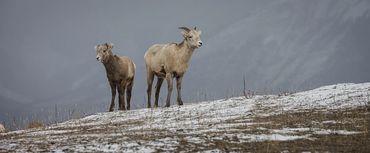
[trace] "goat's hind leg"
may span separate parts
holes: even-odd
[[[165,107],[170,107],[170,103],[171,97],[173,86],[173,77],[171,73],[167,73],[166,75],[166,79],[168,87],[168,92],[167,96],[166,103]]]
[[[180,77],[176,77],[177,89],[177,101],[178,105],[183,105],[183,102],[181,96],[181,90],[182,80],[182,76]]]
[[[116,95],[116,92],[117,88],[116,90],[117,85],[115,83],[111,82],[110,83],[112,97],[111,98],[111,102],[110,106],[109,111],[110,112],[114,111],[115,103],[114,103]]]
[[[127,85],[126,94],[127,108],[127,110],[130,110],[130,103],[131,99],[132,91],[134,80],[133,79],[131,80],[130,81]]]
[[[118,87],[119,99],[119,110],[125,110],[125,98],[124,100],[126,85],[126,80],[122,80],[124,81],[121,81]]]
[[[155,100],[154,107],[158,107],[158,103],[160,91],[160,89],[164,79],[159,77],[158,76],[156,87]]]

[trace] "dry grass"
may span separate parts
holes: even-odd
[[[44,125],[41,121],[37,120],[32,120],[34,121],[29,122],[27,126],[27,129],[37,128],[41,128],[45,126]]]
[[[222,141],[222,140],[214,142],[215,145],[210,146],[208,149],[214,149],[216,148],[222,151],[229,152],[229,151],[244,152],[302,152],[306,151],[313,152],[368,152],[370,149],[370,135],[369,131],[370,125],[370,114],[368,106],[354,109],[338,110],[329,111],[325,110],[312,110],[294,113],[286,113],[265,117],[255,117],[253,122],[262,123],[269,123],[267,124],[257,124],[242,126],[238,128],[243,129],[251,129],[246,132],[249,134],[255,134],[268,133],[268,130],[260,130],[263,129],[272,129],[295,128],[330,129],[334,131],[337,130],[356,131],[361,132],[360,134],[355,134],[347,135],[334,133],[328,134],[310,134],[315,139],[300,139],[292,141],[267,141],[257,142],[235,143],[231,141]],[[304,132],[297,133],[297,135],[304,135],[310,133],[310,131]]]

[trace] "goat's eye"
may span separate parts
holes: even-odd
[[[106,51],[107,50],[102,51],[105,53]]]
[[[187,37],[190,39],[193,37],[191,36]]]

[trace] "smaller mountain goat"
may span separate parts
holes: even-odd
[[[106,73],[111,89],[112,96],[109,111],[113,111],[115,106],[115,102],[114,104],[116,94],[116,90],[118,90],[119,96],[119,110],[126,110],[125,105],[124,94],[126,89],[127,106],[127,110],[130,110],[130,103],[132,91],[134,80],[136,66],[131,59],[125,56],[121,56],[113,55],[112,50],[114,44],[108,43],[100,44],[94,47],[97,53],[96,59],[102,63],[105,67]]]

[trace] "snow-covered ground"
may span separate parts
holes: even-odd
[[[308,91],[285,95],[257,95],[249,99],[242,97],[237,97],[180,106],[172,106],[168,108],[144,109],[99,113],[82,118],[61,123],[44,128],[16,131],[0,134],[0,151],[13,151],[24,152],[31,151],[38,152],[42,151],[65,152],[85,151],[98,152],[113,152],[117,151],[128,152],[150,152],[195,151],[216,152],[220,151],[217,146],[219,142],[226,142],[230,144],[242,144],[252,142],[275,141],[288,141],[305,139],[314,141],[316,135],[351,135],[360,134],[365,131],[356,131],[329,129],[323,127],[291,127],[287,125],[282,128],[265,128],[272,123],[259,121],[255,118],[267,117],[286,113],[303,112],[312,110],[327,111],[352,108],[369,105],[370,83],[354,84],[347,83],[327,86]],[[317,124],[342,124],[338,121],[327,120]]]

